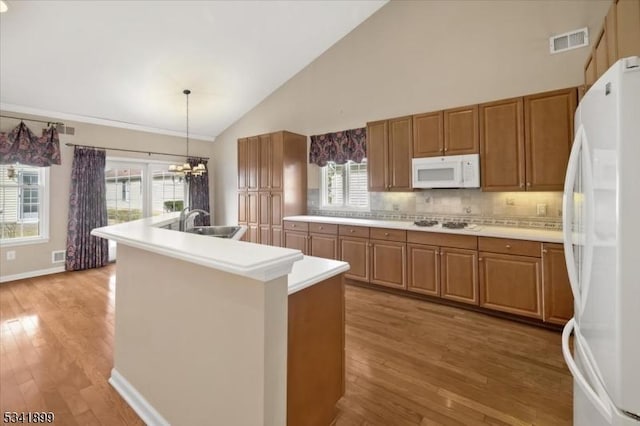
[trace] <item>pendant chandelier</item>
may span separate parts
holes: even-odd
[[[189,164],[189,96],[191,92],[188,88],[182,91],[186,96],[186,155],[187,161],[181,165],[177,165],[173,164],[169,166],[169,171],[185,176],[187,179],[194,176],[200,176],[206,173],[206,168],[204,164],[199,161],[198,164],[193,167]]]

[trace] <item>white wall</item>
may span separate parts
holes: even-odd
[[[329,132],[364,126],[368,121],[436,110],[583,84],[583,67],[589,50],[585,48],[554,55],[549,55],[548,36],[587,26],[593,36],[599,29],[611,1],[543,1],[391,1],[220,135],[214,143],[215,173],[215,210],[217,223],[235,223],[237,219],[237,161],[236,140],[241,137],[285,129],[307,135]],[[318,187],[317,169],[314,165],[309,171],[309,188]],[[309,31],[322,31],[319,26]]]

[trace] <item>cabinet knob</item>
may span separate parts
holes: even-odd
[[[511,245],[510,244],[506,244],[505,248],[506,247],[508,249],[512,248],[511,247]]]
[[[483,258],[481,257],[477,260],[479,261],[483,261]]]
[[[390,233],[386,232],[385,231],[384,236],[389,236],[389,234]]]
[[[547,249],[542,249],[542,253],[547,253]]]
[[[447,152],[448,150],[449,149],[445,147],[444,151]]]
[[[531,183],[529,182],[527,182],[527,186],[530,187],[531,185]]]
[[[523,188],[524,187],[524,183],[521,182],[519,185],[520,188]]]
[[[355,232],[354,229],[350,229],[349,231],[350,233],[354,233]]]
[[[319,226],[319,230],[323,230],[324,229],[323,226]]]

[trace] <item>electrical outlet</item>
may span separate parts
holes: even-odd
[[[393,204],[392,207],[393,211],[399,211],[399,205],[397,204]]]
[[[6,252],[6,259],[10,261],[16,259],[16,254],[15,250],[11,250]]]
[[[547,214],[547,205],[543,203],[539,204],[537,204],[536,208],[537,216],[546,216]]]
[[[515,199],[513,198],[506,198],[506,205],[511,206],[515,205]]]

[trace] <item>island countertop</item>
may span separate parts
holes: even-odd
[[[473,225],[468,228],[460,229],[451,229],[439,227],[420,227],[409,221],[383,220],[328,216],[299,215],[284,217],[283,220],[290,221],[321,223],[356,226],[400,229],[413,231],[430,232],[452,234],[469,235],[483,237],[491,237],[517,239],[542,242],[563,243],[563,238],[562,231],[555,229],[521,228],[501,226],[485,225]]]

